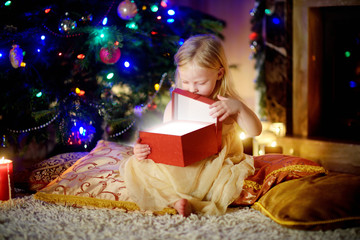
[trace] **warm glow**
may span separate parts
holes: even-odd
[[[259,155],[263,155],[264,154],[263,150],[260,150],[258,151]]]
[[[0,164],[5,164],[13,162],[12,161],[4,158],[3,156],[0,160]]]
[[[275,141],[274,140],[271,144],[271,147],[276,147],[277,146],[277,142]]]
[[[154,88],[157,92],[158,90],[159,92],[160,86],[157,82],[154,86]]]
[[[166,123],[147,131],[148,132],[154,133],[167,134],[179,136],[189,133],[207,126],[212,123],[197,122],[187,121],[172,121],[174,122],[170,122]]]
[[[294,149],[292,148],[289,149],[289,154],[292,154],[290,155],[294,154]]]
[[[275,123],[271,123],[269,129],[270,131],[274,132],[277,136],[281,136],[282,137],[286,135],[286,128],[284,123],[277,122]]]
[[[80,54],[76,56],[78,57],[77,58],[81,60],[85,58],[85,55],[84,54]]]
[[[243,132],[242,131],[239,135],[240,139],[243,140],[246,138],[246,134]]]

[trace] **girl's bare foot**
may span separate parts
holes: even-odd
[[[185,217],[189,216],[192,212],[191,206],[187,199],[181,199],[176,202],[175,201],[174,207],[180,215],[184,216]]]

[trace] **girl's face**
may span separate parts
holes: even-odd
[[[219,70],[207,68],[200,67],[195,64],[190,63],[178,68],[179,79],[181,82],[181,88],[190,92],[195,93],[207,97],[211,95],[215,87],[217,81],[221,79],[224,73],[224,69],[220,68]]]

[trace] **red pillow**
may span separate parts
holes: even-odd
[[[277,154],[265,154],[267,155],[255,156],[254,155],[255,174],[245,179],[242,193],[233,203],[232,205],[239,206],[251,205],[272,188],[279,183],[308,176],[322,173],[322,174],[326,173],[326,170],[318,164],[312,161],[300,157]]]

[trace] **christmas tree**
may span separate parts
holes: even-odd
[[[52,130],[56,136],[56,144],[66,147],[75,147],[82,150],[91,149],[99,139],[106,137],[119,142],[125,135],[134,130],[140,115],[147,111],[162,111],[170,97],[171,88],[174,87],[173,77],[175,68],[172,58],[185,39],[194,34],[211,33],[222,38],[221,31],[226,23],[209,15],[184,7],[173,5],[167,0],[103,0],[21,1],[1,1],[0,14],[0,80],[2,84],[0,91],[0,131],[2,138],[2,147],[14,146],[21,155],[21,147],[34,140],[39,143],[49,141]]]

